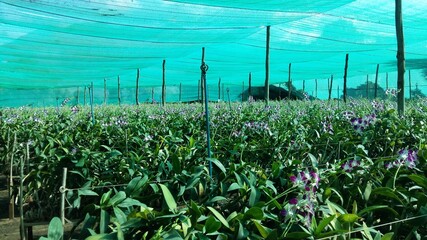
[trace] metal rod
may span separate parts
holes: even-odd
[[[208,99],[207,90],[206,77],[206,73],[208,69],[208,64],[207,66],[204,60],[205,58],[205,49],[203,46],[202,50],[202,54],[201,69],[201,80],[203,81],[204,89],[205,112],[206,121],[207,141],[207,146],[208,158],[211,158],[211,154],[210,137],[210,125],[209,118]],[[213,162],[209,161],[209,174],[212,179],[212,163]]]
[[[60,189],[61,195],[61,221],[64,226],[65,224],[65,204],[66,186],[67,172],[67,168],[63,168],[63,174],[62,185]]]

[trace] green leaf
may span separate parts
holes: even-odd
[[[101,207],[104,206],[110,205],[109,204],[110,197],[112,193],[112,189],[110,189],[110,190],[102,195],[100,202]]]
[[[173,169],[174,172],[179,174],[180,173],[182,172],[181,162],[179,158],[176,154],[172,155],[171,157]]]
[[[221,222],[216,220],[213,216],[210,216],[206,221],[206,222],[203,228],[203,232],[208,234],[211,233],[215,232],[220,229],[221,225]]]
[[[207,160],[213,163],[225,174],[226,174],[226,170],[224,166],[218,159],[212,158],[207,158]]]
[[[261,208],[257,207],[252,207],[244,213],[244,218],[247,219],[251,219],[262,220],[264,216],[264,214]]]
[[[387,187],[378,187],[378,188],[373,189],[371,194],[375,195],[379,195],[384,196],[389,198],[394,199],[402,203],[401,199],[397,196],[391,188]]]
[[[419,175],[413,174],[409,175],[408,178],[409,178],[413,181],[418,185],[427,190],[427,178]]]
[[[364,200],[367,201],[368,201],[371,194],[372,189],[372,185],[370,181],[368,181],[367,185],[364,192]]]
[[[115,216],[120,224],[121,224],[127,221],[127,216],[121,209],[117,207],[113,207],[113,209]]]
[[[269,235],[271,231],[272,230],[268,228],[261,225],[262,224],[255,220],[252,220],[252,221],[256,227],[263,238],[267,238]]]
[[[124,191],[120,191],[118,192],[110,199],[109,204],[111,206],[115,206],[122,202],[122,201],[126,199],[126,193]]]
[[[78,191],[78,195],[81,196],[98,196],[98,193],[95,192],[89,189],[79,189]]]
[[[165,185],[161,184],[159,184],[160,187],[162,191],[165,201],[169,208],[172,212],[175,212],[177,205],[175,200],[173,196],[169,190]]]
[[[147,207],[146,204],[142,203],[139,201],[135,199],[130,198],[126,198],[126,199],[122,201],[122,202],[117,205],[119,207],[126,208],[132,206],[138,206]]]
[[[348,214],[343,214],[338,217],[338,220],[341,222],[352,223],[356,222],[359,218],[360,217],[356,214],[350,214],[346,213]]]
[[[63,238],[63,233],[64,231],[63,226],[61,220],[57,217],[55,217],[51,219],[51,220],[48,227],[48,239],[58,239],[58,240]]]
[[[108,225],[110,222],[110,216],[108,212],[106,210],[102,209],[101,208],[100,219],[100,232],[101,234],[106,233],[108,229]]]
[[[251,191],[249,199],[249,203],[248,203],[250,207],[254,206],[259,200],[259,199],[261,195],[261,193],[259,189],[252,185],[251,186]]]
[[[315,230],[315,235],[318,236],[328,225],[331,221],[335,219],[335,215],[331,215],[333,216],[330,216],[321,220],[318,225],[316,229]]]
[[[232,183],[229,187],[227,191],[228,192],[235,190],[241,189],[242,188],[238,183],[234,182],[235,183]]]
[[[225,227],[230,228],[229,224],[225,218],[223,217],[221,213],[220,213],[215,209],[209,206],[207,207],[215,216]]]
[[[211,203],[219,201],[224,201],[228,199],[222,196],[216,196],[210,200],[208,201]]]
[[[237,240],[240,240],[247,239],[248,235],[249,237],[249,231],[242,225],[243,224],[239,222],[239,227],[237,235]]]
[[[148,180],[148,176],[146,175],[143,177],[139,176],[132,179],[127,186],[125,190],[126,195],[130,197],[133,197],[138,196],[143,189]]]
[[[311,235],[305,232],[291,232],[286,235],[286,239],[308,239]]]
[[[395,215],[399,215],[398,214],[395,210],[390,208],[386,205],[373,205],[375,206],[370,206],[366,208],[365,208],[359,212],[358,211],[358,216],[361,217],[365,214],[373,211],[381,209],[385,209],[389,210],[395,214]]]
[[[392,240],[394,235],[394,233],[393,232],[389,232],[389,233],[384,234],[381,239],[382,240]]]

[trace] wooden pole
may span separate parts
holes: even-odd
[[[87,86],[85,86],[84,91],[84,104],[83,104],[85,107],[86,103],[86,96]]]
[[[411,71],[410,70],[408,71],[409,75],[408,79],[409,83],[409,99],[412,99],[412,88],[411,84],[412,86],[411,81]]]
[[[248,97],[251,96],[252,96],[252,76],[250,71],[249,75],[249,79],[248,83],[249,81],[248,86]]]
[[[303,92],[305,92],[305,80],[303,80]]]
[[[377,64],[376,73],[375,82],[375,86],[374,97],[375,99],[379,96],[377,96],[378,88],[378,76],[379,68],[379,64]]]
[[[13,166],[15,150],[15,147],[17,143],[17,135],[15,131],[14,137],[14,141],[12,147],[12,151],[10,155],[10,163],[9,182],[9,186],[8,190],[10,199],[9,200],[9,219],[14,219],[14,203],[12,195],[12,191],[14,183],[13,180]]]
[[[64,226],[65,224],[65,204],[66,186],[67,172],[67,168],[63,168],[63,172],[62,185],[60,188],[61,196],[61,221]]]
[[[207,84],[206,77],[206,73],[208,69],[208,64],[207,66],[204,60],[205,58],[205,49],[203,46],[202,50],[202,54],[201,67],[200,66],[201,72],[201,79],[203,83],[204,87],[205,112],[206,122],[207,142],[207,157],[211,159],[211,154],[210,135],[210,125],[209,116],[208,99]],[[212,179],[212,161],[209,161],[209,175]]]
[[[389,81],[388,77],[388,73],[386,73],[386,89],[390,88],[389,87],[389,82],[388,79]]]
[[[347,52],[345,60],[344,78],[343,94],[343,98],[344,102],[346,102],[347,94],[347,79],[348,63],[348,59],[349,55]]]
[[[333,79],[333,75],[331,75],[329,87],[329,92],[328,96],[329,94],[328,99],[330,100],[332,96],[331,95],[332,91]]]
[[[91,108],[92,122],[94,126],[95,124],[94,108],[94,89],[93,82],[91,82],[90,93],[90,97],[89,95],[90,99]]]
[[[201,86],[201,82],[202,81],[198,80],[198,98],[197,98],[199,102],[201,100],[200,97]]]
[[[369,74],[367,74],[366,79],[366,98],[369,99]]]
[[[104,106],[106,103],[107,94],[106,85],[106,80],[104,77]]]
[[[79,105],[79,88],[77,85],[77,94],[76,101],[76,105]]]
[[[265,95],[266,105],[270,104],[269,103],[269,64],[269,59],[270,41],[270,26],[267,26],[266,31],[266,51],[265,70]]]
[[[223,86],[225,86],[223,82],[222,85],[222,99],[225,99],[225,93],[224,95],[225,91],[224,93],[225,87]]]
[[[403,25],[402,14],[402,0],[395,0],[395,24],[396,28],[397,48],[397,65],[398,69],[397,90],[398,88],[397,99],[398,111],[399,115],[403,115],[405,111],[404,87],[405,62],[404,41]]]
[[[242,88],[241,101],[242,103],[244,100],[244,95],[243,92],[244,94],[244,89],[245,85],[244,87],[244,81],[242,81]]]
[[[288,70],[288,99],[291,99],[292,86],[291,75],[291,63],[289,63]]]
[[[315,93],[316,99],[318,96],[318,82],[316,78],[315,80]]]
[[[118,90],[117,88],[118,92],[118,103],[119,107],[121,103],[120,90],[120,78],[119,75],[117,79],[118,81]]]
[[[221,99],[221,78],[219,78],[218,83],[218,101],[222,100]]]
[[[152,87],[152,101],[153,105],[155,101],[154,98],[154,87]]]
[[[179,102],[182,102],[182,83],[180,83],[179,88]]]
[[[24,200],[23,197],[23,190],[24,172],[24,166],[23,157],[21,157],[20,166],[20,189],[19,194],[20,202],[19,206],[20,210],[20,235],[24,238],[22,239],[26,239],[25,236],[24,216],[23,205]]]
[[[166,64],[165,60],[163,60],[162,69],[162,106],[165,106],[166,98],[166,90],[165,73],[165,62]]]
[[[138,67],[137,71],[136,84],[136,97],[135,95],[136,99],[135,97],[136,101],[136,105],[139,105],[139,82],[140,74],[140,70]]]

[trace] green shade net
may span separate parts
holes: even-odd
[[[178,0],[174,1],[102,0],[0,0],[0,106],[14,106],[31,105],[35,106],[54,105],[66,98],[72,99],[73,104],[84,103],[84,95],[89,93],[87,86],[94,84],[94,102],[99,104],[104,102],[104,82],[106,85],[107,103],[117,103],[118,76],[120,76],[120,94],[124,103],[135,103],[136,73],[140,68],[139,101],[161,101],[162,63],[166,59],[167,102],[191,101],[199,99],[199,84],[202,46],[206,51],[205,61],[209,66],[207,80],[210,100],[224,99],[238,100],[240,95],[248,86],[248,74],[252,73],[252,86],[264,86],[265,76],[266,26],[271,25],[270,50],[270,83],[285,86],[288,79],[288,64],[292,63],[291,77],[293,86],[319,98],[328,98],[328,79],[334,74],[333,97],[340,97],[343,83],[345,54],[349,53],[348,87],[356,87],[368,80],[374,81],[376,65],[380,63],[378,84],[383,88],[396,88],[396,44],[394,10],[394,1],[386,0],[374,1],[370,0],[314,1],[303,0],[281,1]],[[411,70],[411,84],[422,92],[427,93],[425,74],[427,67],[427,1],[412,0],[403,2],[403,14],[407,68]]]

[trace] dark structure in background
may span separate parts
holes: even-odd
[[[279,100],[288,99],[289,97],[289,91],[281,87],[280,87],[273,85],[269,85],[269,100]],[[259,87],[251,87],[251,95],[253,98],[253,100],[265,100],[265,88],[266,87],[263,86]],[[293,100],[304,100],[307,98],[306,97],[302,91],[298,90],[292,90],[290,95],[290,99]],[[239,95],[241,98],[243,94],[243,100],[247,101],[249,96],[249,89],[246,89],[243,93]],[[317,99],[313,97],[308,95],[308,99],[312,100]]]

